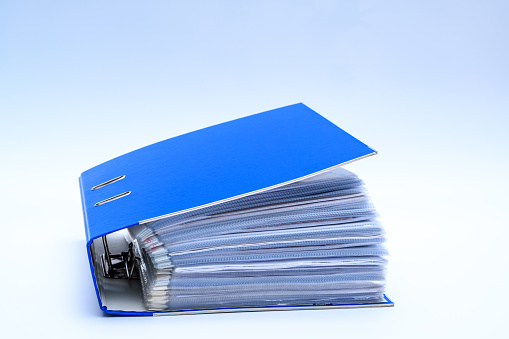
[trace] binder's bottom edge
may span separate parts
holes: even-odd
[[[109,310],[104,307],[102,308],[105,313],[113,315],[127,315],[150,316],[190,315],[197,314],[227,313],[246,312],[269,311],[301,310],[339,309],[345,308],[361,308],[384,307],[393,307],[395,303],[384,294],[384,301],[369,303],[339,304],[331,304],[291,305],[261,306],[246,307],[224,308],[197,309],[187,310],[175,310],[159,312],[134,312],[113,310]]]

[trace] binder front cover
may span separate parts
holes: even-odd
[[[82,173],[80,181],[88,244],[93,239],[112,232],[135,225],[141,222],[251,193],[294,180],[376,153],[372,149],[303,104],[295,104],[224,123],[162,141],[115,158]],[[91,189],[118,177],[123,179],[96,189]]]

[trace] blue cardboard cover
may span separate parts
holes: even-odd
[[[88,245],[95,238],[135,225],[142,221],[184,211],[220,201],[252,193],[304,177],[370,155],[377,154],[374,150],[330,122],[306,106],[300,103],[256,114],[175,137],[142,148],[118,157],[83,172],[80,177],[82,203]],[[123,179],[96,189],[91,188],[119,177]],[[98,203],[127,192],[131,193],[98,205]]]

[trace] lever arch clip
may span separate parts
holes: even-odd
[[[118,279],[139,279],[139,274],[138,263],[140,259],[134,255],[133,242],[129,243],[129,247],[127,252],[122,252],[119,254],[111,254],[107,242],[106,236],[102,236],[102,240],[105,252],[101,257],[103,272],[104,277]]]

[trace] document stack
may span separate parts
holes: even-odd
[[[342,166],[376,154],[374,150],[344,131],[303,104],[296,104],[245,117],[158,142],[115,158],[83,172],[79,179],[90,267],[100,308],[106,313],[124,315],[162,315],[250,311],[394,306],[385,295],[387,255],[384,230],[361,179]]]
[[[138,226],[129,229],[136,245],[136,253],[141,259],[140,272],[144,298],[148,310],[153,311],[244,307],[248,306],[315,305],[379,302],[384,300],[386,256],[384,230],[376,218],[377,214],[368,197],[362,182],[354,173],[339,168],[317,176],[262,193]]]

